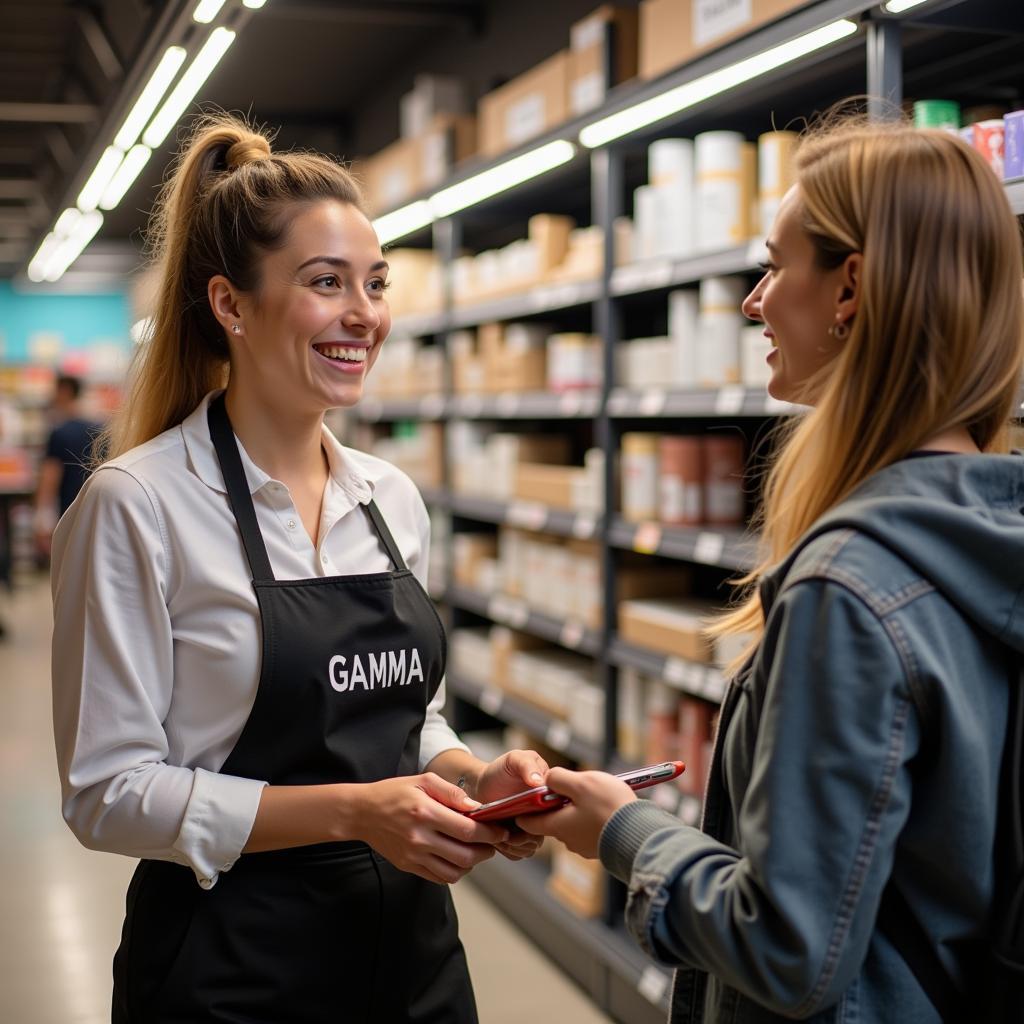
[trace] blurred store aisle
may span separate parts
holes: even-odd
[[[7,638],[0,642],[0,820],[3,824],[3,841],[0,845],[0,1020],[5,1024],[104,1024],[109,1018],[111,956],[119,938],[124,892],[135,861],[83,849],[61,821],[51,728],[49,689],[50,600],[45,581],[22,584],[12,600],[4,599]],[[521,1024],[523,1019],[571,1021],[575,1024],[601,1024],[608,1020],[473,889],[462,884],[454,891],[477,992],[482,1024]]]

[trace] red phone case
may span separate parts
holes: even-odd
[[[569,803],[567,798],[551,792],[546,786],[540,786],[484,805],[473,811],[465,812],[466,816],[477,821],[507,821],[521,815],[555,810]],[[685,769],[685,763],[677,761],[660,763],[646,768],[622,773],[616,777],[624,779],[635,791],[677,778]],[[670,762],[674,767],[673,773],[660,778],[644,778],[640,781],[634,782],[628,780],[633,776],[642,776],[650,769],[662,767]]]

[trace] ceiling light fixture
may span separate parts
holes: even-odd
[[[256,10],[262,8],[265,4],[267,0],[243,0],[243,6],[249,9]]]
[[[27,271],[28,277],[33,281],[38,283],[46,280],[46,267],[53,254],[62,241],[54,230],[46,236],[28,266]]]
[[[83,214],[81,219],[69,236],[61,241],[48,258],[44,267],[44,279],[55,283],[78,257],[102,226],[103,216],[97,209]]]
[[[125,156],[121,164],[101,196],[98,206],[102,209],[108,211],[116,207],[139,175],[151,156],[152,150],[143,144],[137,144]]]
[[[186,50],[180,46],[170,46],[165,52],[114,139],[114,144],[126,152],[136,143],[141,132],[150,118],[186,58]]]
[[[656,96],[585,126],[579,133],[580,143],[589,148],[595,148],[648,126],[834,43],[856,32],[858,27],[852,20],[840,19],[741,61],[687,82]]]
[[[430,197],[429,204],[435,217],[445,217],[487,199],[569,162],[576,153],[576,145],[566,140],[556,140],[491,168],[446,188]]]
[[[95,168],[83,187],[77,199],[77,206],[84,214],[96,209],[101,196],[119,167],[124,155],[122,150],[115,146],[108,146],[104,151]]]
[[[397,238],[402,237],[429,225],[434,219],[429,200],[420,200],[384,215],[373,220],[373,226],[377,234],[380,245],[385,245]]]
[[[176,124],[236,37],[236,32],[219,26],[211,34],[143,134],[142,142],[151,149],[159,147]]]
[[[929,0],[890,0],[882,5],[884,10],[888,13],[893,14],[898,14],[931,1]]]
[[[192,16],[194,21],[201,24],[208,24],[213,21],[223,6],[225,0],[199,0]]]

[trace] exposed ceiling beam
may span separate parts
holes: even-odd
[[[9,200],[18,200],[33,199],[39,197],[40,187],[35,178],[25,179],[0,179],[0,199]]]
[[[94,105],[81,103],[44,103],[0,102],[0,121],[34,123],[93,123],[97,117],[97,109]]]
[[[458,24],[479,32],[482,22],[482,11],[477,4],[452,2],[416,3],[409,0],[378,0],[370,5],[362,0],[305,0],[295,4],[268,4],[261,16],[285,20],[314,21],[326,24],[372,24],[414,28]]]
[[[87,43],[100,69],[109,82],[113,83],[119,81],[123,75],[123,68],[106,33],[92,11],[84,9],[79,11],[78,22]]]
[[[37,150],[31,146],[7,145],[0,143],[0,165],[28,165],[33,164],[37,156]]]
[[[62,172],[69,173],[75,164],[75,154],[64,133],[60,126],[54,124],[43,133],[47,147]]]

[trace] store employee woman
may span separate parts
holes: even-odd
[[[110,455],[60,524],[54,542],[54,709],[65,818],[85,846],[142,858],[129,889],[123,937],[114,962],[114,1021],[471,1022],[477,1017],[448,887],[497,849],[514,859],[534,853],[538,840],[467,820],[459,811],[530,785],[548,766],[533,752],[513,751],[486,765],[473,757],[440,717],[446,638],[424,589],[429,519],[412,483],[391,465],[341,446],[322,424],[326,409],[354,405],[389,330],[386,262],[349,173],[328,159],[306,154],[272,154],[266,138],[225,117],[199,127],[161,197],[155,217],[161,285],[155,321],[110,438]]]

